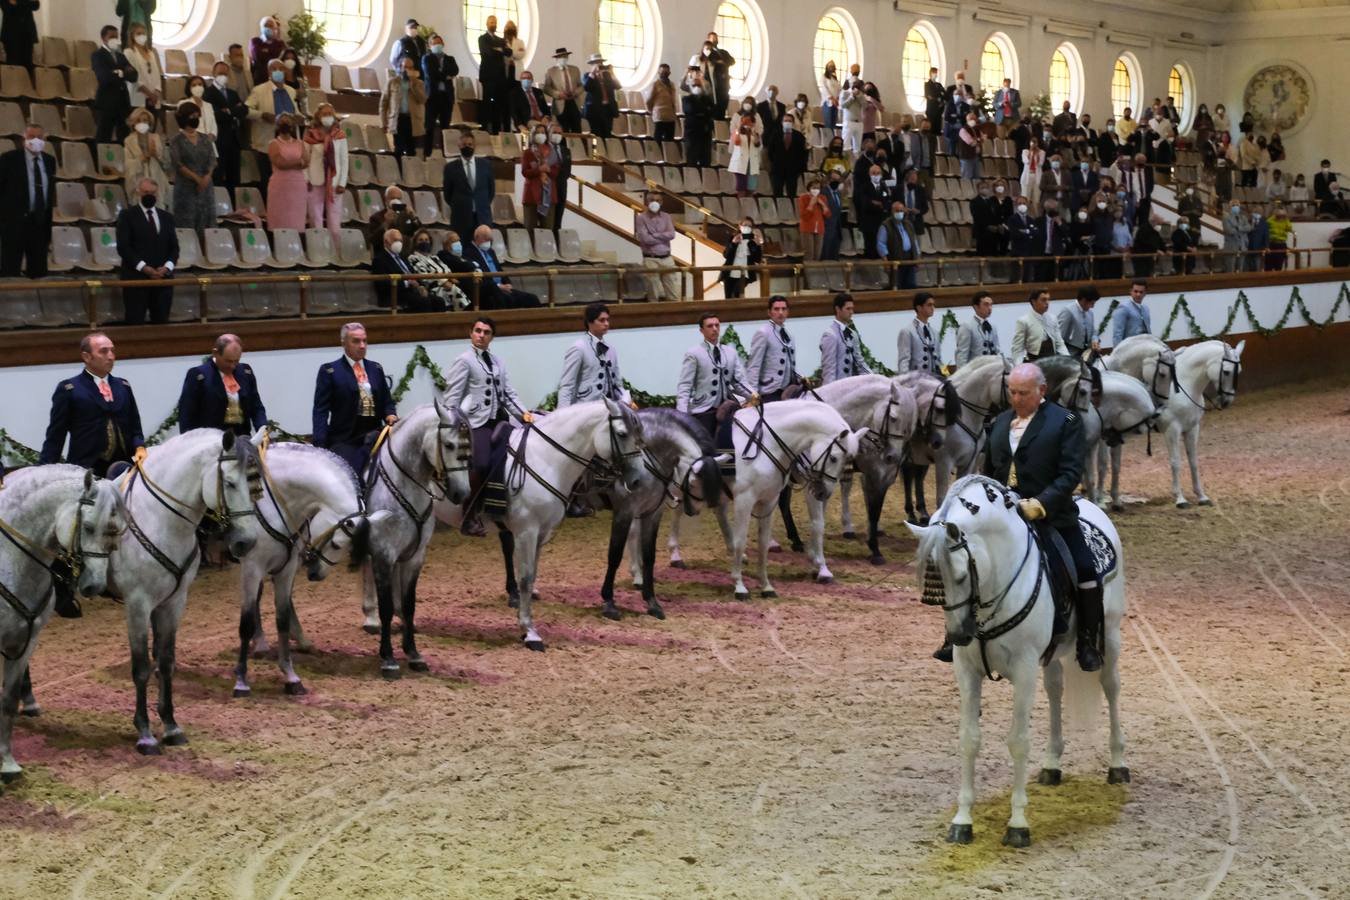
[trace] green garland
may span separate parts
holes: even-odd
[[[391,396],[395,403],[400,402],[410,389],[418,369],[427,369],[433,384],[438,392],[443,392],[447,389],[448,383],[440,368],[434,363],[425,347],[419,344],[414,349],[403,376],[392,390]]]
[[[1343,283],[1331,311],[1325,320],[1319,321],[1314,318],[1305,303],[1297,286],[1292,287],[1290,299],[1280,318],[1271,327],[1264,326],[1257,320],[1245,291],[1240,290],[1222,328],[1215,335],[1207,335],[1199,326],[1184,295],[1179,296],[1162,335],[1164,341],[1168,338],[1178,317],[1184,313],[1190,337],[1201,340],[1214,338],[1230,333],[1239,311],[1243,311],[1254,330],[1263,337],[1272,338],[1285,330],[1294,312],[1298,312],[1306,324],[1318,330],[1322,330],[1333,322],[1342,305],[1350,303],[1350,287]]]

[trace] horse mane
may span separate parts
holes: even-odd
[[[29,466],[10,471],[5,478],[4,490],[0,492],[0,506],[21,508],[28,503],[33,496],[41,491],[57,485],[65,486],[66,482],[80,482],[82,492],[82,483],[87,470],[82,467],[68,464],[53,464],[41,466]]]
[[[284,449],[288,453],[296,453],[303,456],[307,456],[331,466],[335,471],[349,483],[355,496],[360,497],[361,493],[359,480],[346,462],[329,450],[305,443],[288,441],[273,444],[272,449]]]
[[[988,377],[988,371],[997,367],[1001,376],[1005,371],[1005,360],[1002,356],[988,355],[982,355],[971,360],[958,368],[956,372],[951,375],[949,380],[956,385],[959,390],[967,384],[983,377]]]
[[[720,467],[715,459],[716,450],[714,441],[699,421],[687,413],[672,408],[646,408],[638,415],[639,420],[650,419],[656,425],[683,432],[697,445],[703,463],[697,477],[707,505],[712,506],[720,504],[723,488],[723,481]]]

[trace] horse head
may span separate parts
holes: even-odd
[[[86,471],[80,496],[76,502],[57,511],[55,531],[62,557],[67,560],[76,583],[72,587],[85,597],[92,597],[104,592],[108,583],[108,563],[111,552],[116,549],[127,526],[126,510],[120,492],[113,481],[98,478]]]
[[[204,466],[202,473],[202,494],[216,521],[222,526],[227,547],[234,558],[242,558],[256,545],[258,533],[257,517],[254,505],[263,496],[262,465],[258,450],[250,440],[227,430],[222,433],[221,446],[214,470]]]
[[[1208,383],[1204,391],[1205,399],[1219,409],[1225,409],[1232,405],[1236,398],[1238,379],[1241,372],[1241,356],[1245,346],[1245,338],[1234,348],[1220,342],[1221,353],[1207,368]]]
[[[427,430],[421,439],[421,453],[431,467],[447,501],[453,505],[461,505],[471,492],[469,474],[472,448],[471,433],[467,419],[458,410],[444,406],[434,397],[433,406],[436,417],[436,428]]]
[[[315,582],[324,580],[336,565],[343,555],[347,554],[349,570],[359,570],[370,557],[372,541],[383,524],[395,517],[391,510],[380,510],[343,515],[324,508],[311,521],[312,536],[304,557],[308,581]]]
[[[892,382],[880,416],[880,421],[871,433],[880,440],[883,457],[888,465],[898,465],[904,456],[905,446],[915,434],[918,417],[917,407],[913,393]]]
[[[598,426],[593,437],[596,455],[608,462],[617,474],[616,484],[622,490],[633,491],[640,485],[644,471],[642,460],[643,428],[641,420],[632,409],[609,398],[605,398],[606,421]]]

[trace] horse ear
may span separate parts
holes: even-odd
[[[934,526],[920,526],[907,522],[903,522],[914,537],[922,543],[923,539],[931,530]]]
[[[1245,345],[1245,339],[1239,341],[1239,342],[1234,349],[1237,356],[1240,358],[1244,349]]]
[[[84,478],[84,491],[87,492],[91,489],[95,481],[95,477],[93,474],[92,470],[86,470]]]
[[[859,451],[863,439],[870,431],[869,427],[864,426],[850,435],[848,439],[848,444],[850,455],[856,455]]]
[[[368,513],[366,516],[367,520],[374,525],[378,525],[394,517],[392,510],[380,509]]]
[[[724,467],[730,464],[734,458],[734,454],[728,453],[717,454],[715,457],[719,467]]]
[[[961,529],[954,523],[946,521],[945,526],[948,538],[954,543],[958,542],[961,538]]]
[[[222,434],[222,449],[226,452],[233,450],[236,442],[236,434],[231,430],[225,430]]]

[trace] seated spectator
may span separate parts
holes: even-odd
[[[1311,215],[1312,206],[1310,202],[1311,194],[1303,174],[1297,174],[1294,183],[1289,190],[1288,198],[1291,212],[1294,216],[1305,217]]]
[[[420,229],[412,236],[412,251],[408,254],[407,262],[415,274],[449,274],[454,271],[437,253],[431,232],[425,229]],[[454,311],[467,309],[472,305],[468,296],[455,279],[448,279],[441,281],[423,281],[419,283],[428,290],[432,299],[438,301],[445,310]]]
[[[272,230],[283,229],[304,230],[308,211],[308,183],[307,172],[311,153],[310,146],[300,139],[298,123],[303,121],[299,115],[282,115],[277,117],[274,137],[267,150],[271,169],[267,195],[267,227]]]
[[[554,207],[558,201],[558,178],[561,166],[561,161],[555,146],[549,143],[549,129],[546,124],[538,123],[534,127],[529,146],[524,150],[521,158],[522,200],[525,227],[532,232],[537,228],[547,228],[552,220]]]
[[[433,298],[424,282],[401,278],[371,282],[379,307],[388,308],[395,303],[400,312],[444,311],[445,307],[439,298]],[[403,236],[397,229],[388,229],[383,236],[381,246],[372,256],[371,271],[372,275],[406,276],[412,274],[412,269],[402,255],[404,247]]]
[[[518,83],[512,85],[509,103],[515,128],[528,131],[542,125],[546,126],[549,120],[550,107],[543,91],[536,84],[531,71],[524,70]]]
[[[101,31],[102,46],[93,52],[90,64],[97,81],[97,88],[93,105],[97,124],[96,141],[104,143],[124,140],[127,134],[127,118],[131,110],[129,90],[140,76],[122,52],[116,26],[104,26]]]
[[[725,284],[725,298],[730,299],[742,297],[746,285],[754,282],[759,278],[755,267],[761,263],[763,254],[763,237],[755,227],[754,219],[746,216],[740,223],[739,228],[725,248],[723,266],[736,267],[720,272],[718,280]]]
[[[0,15],[3,15],[3,23],[0,27],[0,44],[4,48],[6,65],[21,66],[28,70],[31,76],[34,70],[33,49],[38,40],[38,33],[33,13],[39,8],[39,0],[9,0],[0,7]]]
[[[442,248],[437,254],[438,259],[445,264],[448,270],[454,273],[471,273],[475,270],[472,264],[463,255],[463,243],[458,233],[452,230],[445,233]],[[468,294],[469,290],[468,282],[460,285]]]
[[[297,111],[307,118],[310,114],[310,107],[308,95],[308,81],[298,54],[294,49],[288,47],[282,51],[280,57],[285,75],[283,83],[290,87],[295,94]]]
[[[842,179],[847,179],[852,167],[845,152],[842,139],[835,135],[830,141],[820,168],[820,174],[828,180],[831,172],[838,172]]]
[[[146,25],[136,24],[131,27],[131,41],[126,50],[126,57],[137,73],[134,88],[131,93],[130,101],[133,108],[146,108],[153,112],[160,108],[163,90],[163,74],[158,55],[149,43],[149,33]]]
[[[818,177],[814,177],[807,183],[807,191],[797,197],[799,229],[804,261],[809,262],[820,260],[827,219],[831,217],[830,205],[823,194],[822,182]]]
[[[259,23],[260,34],[250,39],[248,49],[252,80],[255,86],[263,84],[270,79],[270,62],[279,59],[287,46],[282,38],[280,20],[273,16],[263,16]]]
[[[407,241],[422,225],[415,213],[408,205],[404,191],[396,185],[389,185],[384,192],[384,208],[371,216],[367,226],[367,244],[373,249],[379,246],[386,231],[390,229],[398,230]]]
[[[397,77],[390,77],[380,98],[379,117],[385,135],[392,138],[395,157],[416,156],[418,145],[424,140],[426,95],[418,63],[410,57],[403,57],[402,67]]]
[[[184,100],[174,113],[179,130],[167,143],[171,161],[171,169],[175,175],[175,189],[173,193],[173,216],[178,227],[195,230],[199,242],[203,241],[205,229],[216,227],[216,216],[213,175],[217,162],[215,145],[209,136],[200,132],[200,108],[190,100]]]
[[[6,215],[0,218],[0,277],[19,277],[21,264],[26,263],[24,271],[29,278],[41,278],[47,274],[56,188],[56,165],[53,156],[46,152],[45,133],[39,125],[30,124],[25,127],[23,146],[0,155],[0,200]]]
[[[1191,222],[1185,218],[1179,218],[1173,230],[1171,237],[1171,241],[1173,253],[1173,275],[1189,275],[1194,273],[1196,259],[1194,253],[1198,246],[1199,232],[1198,227],[1193,227]]]
[[[1269,251],[1265,259],[1264,271],[1282,271],[1286,264],[1287,250],[1293,231],[1293,224],[1287,214],[1284,204],[1276,201],[1268,221],[1269,235]]]
[[[465,249],[465,257],[475,269],[487,275],[481,280],[478,309],[528,308],[543,306],[538,296],[514,287],[493,250],[491,229],[486,225],[480,225],[474,230],[474,245]]]
[[[1178,200],[1178,213],[1190,223],[1192,229],[1196,234],[1200,234],[1201,220],[1205,212],[1204,202],[1197,192],[1195,187],[1192,185],[1185,188]]]
[[[1326,196],[1318,203],[1318,216],[1323,218],[1340,219],[1350,217],[1350,209],[1338,181],[1333,181],[1329,184]]]
[[[141,180],[147,178],[155,182],[160,196],[167,196],[169,180],[165,171],[170,161],[162,135],[154,130],[155,120],[151,112],[143,106],[133,110],[127,120],[130,131],[124,143],[125,159],[124,184],[128,197],[137,192]]]

